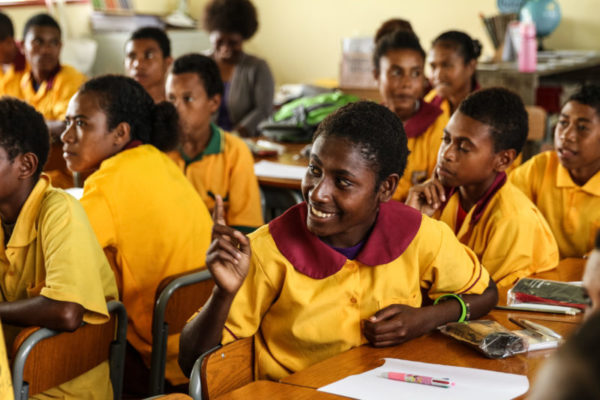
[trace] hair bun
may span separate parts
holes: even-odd
[[[477,59],[481,54],[482,50],[482,46],[481,42],[477,39],[473,39],[472,42],[473,49],[473,53],[474,59]]]

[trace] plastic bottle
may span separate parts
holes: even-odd
[[[518,68],[520,72],[535,72],[537,64],[537,45],[535,24],[531,21],[522,21],[519,28],[521,42],[520,46],[520,50],[518,54]]]

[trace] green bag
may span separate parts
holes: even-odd
[[[296,142],[305,142],[310,141],[315,130],[320,122],[337,109],[349,103],[360,100],[357,96],[345,94],[339,91],[335,92],[325,93],[314,96],[304,97],[294,100],[284,105],[268,119],[259,124],[258,128],[262,135],[277,141]]]

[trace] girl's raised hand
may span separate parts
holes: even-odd
[[[217,286],[228,295],[235,295],[242,284],[248,272],[250,256],[251,252],[248,238],[242,233],[227,226],[225,222],[223,202],[221,197],[217,195],[215,201],[215,206],[213,212],[213,220],[214,224],[212,232],[212,241],[207,252],[206,262],[209,269]]]

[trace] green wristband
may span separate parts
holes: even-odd
[[[453,294],[444,294],[436,299],[433,304],[436,305],[440,300],[444,298],[448,299],[449,298],[453,298],[457,300],[460,303],[461,307],[461,315],[458,321],[456,322],[466,322],[464,321],[468,318],[467,315],[467,306],[464,301],[459,295]]]

